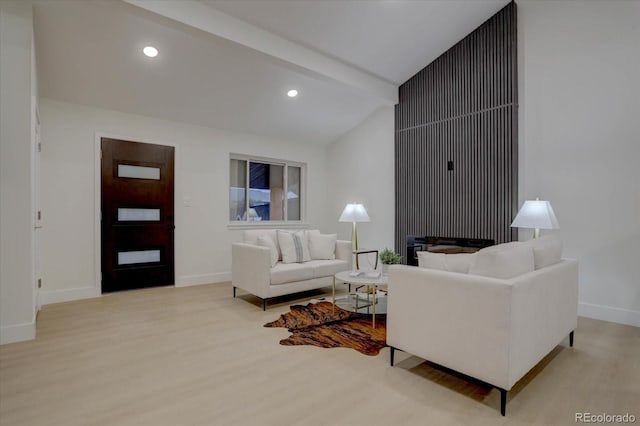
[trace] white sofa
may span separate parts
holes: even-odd
[[[232,244],[232,274],[233,296],[236,297],[236,289],[240,288],[262,299],[264,311],[269,299],[276,297],[332,285],[334,273],[352,269],[352,241],[336,240],[333,255],[327,256],[323,259],[312,259],[308,261],[299,263],[283,263],[282,255],[276,229],[261,229],[259,230],[246,230],[243,234],[243,242]],[[258,245],[258,238],[270,238],[277,249],[277,261],[273,267],[270,248]],[[318,230],[304,232],[320,235]]]
[[[518,242],[489,247],[471,255],[448,255],[418,254],[422,267],[398,265],[389,268],[387,331],[387,342],[391,349],[391,365],[393,366],[395,349],[401,350],[485,382],[499,389],[501,394],[501,414],[505,414],[507,391],[568,335],[571,347],[577,322],[578,261],[561,258],[562,245],[558,238],[551,236],[522,243]]]

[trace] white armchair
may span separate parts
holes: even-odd
[[[498,388],[501,393],[501,414],[505,414],[507,391],[568,335],[573,347],[573,334],[577,324],[578,261],[564,259],[556,263],[508,278],[499,278],[409,266],[392,266],[389,270],[387,330],[387,342],[391,349],[391,365],[394,365],[394,350],[399,349],[480,380]]]

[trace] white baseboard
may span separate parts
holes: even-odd
[[[84,299],[99,297],[101,296],[101,290],[95,287],[85,287],[81,288],[65,289],[58,290],[40,291],[38,295],[38,305],[43,306],[49,304],[65,302]],[[190,275],[179,277],[174,286],[181,287],[222,282],[231,281],[231,272],[217,273],[198,275]]]
[[[197,285],[216,283],[231,281],[231,272],[225,272],[221,273],[216,273],[197,275],[187,275],[179,277],[176,281],[175,287],[181,287]]]
[[[0,345],[19,342],[24,341],[31,340],[35,339],[36,333],[35,320],[34,322],[0,327]]]
[[[84,299],[93,298],[101,296],[101,290],[95,287],[85,287],[81,288],[65,289],[58,290],[40,291],[38,297],[39,304],[42,306],[49,304],[65,302]]]
[[[629,310],[625,309],[601,305],[598,305],[581,302],[578,305],[578,315],[581,316],[596,319],[612,322],[639,327],[640,327],[640,311]]]

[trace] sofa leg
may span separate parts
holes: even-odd
[[[574,331],[571,331],[569,335],[569,339],[570,347],[573,347],[574,343]]]
[[[266,311],[266,304],[267,300],[266,299],[262,299],[263,305],[263,311]]]
[[[500,400],[501,402],[501,415],[504,416],[505,416],[506,410],[507,394],[507,390],[500,388],[498,388],[500,392],[501,396]]]
[[[237,287],[233,286],[233,297],[236,298],[236,291]]]
[[[394,360],[395,348],[391,346],[390,347],[390,366],[394,367]]]

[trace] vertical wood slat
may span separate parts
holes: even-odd
[[[516,5],[512,2],[401,86],[399,90],[399,102],[395,110],[395,162],[396,206],[395,247],[406,259],[406,236],[411,234],[440,236],[495,239],[497,243],[510,241],[516,237],[516,232],[509,225],[517,210],[517,92]],[[447,161],[453,161],[454,171],[447,171]]]

